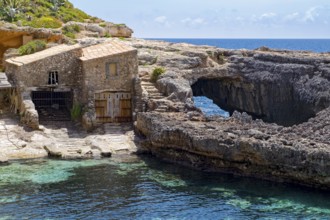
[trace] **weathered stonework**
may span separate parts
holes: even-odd
[[[10,81],[12,81],[16,85],[18,85],[22,88],[28,88],[48,86],[49,71],[58,71],[59,75],[59,87],[72,87],[81,84],[81,78],[82,80],[80,62],[78,58],[81,56],[81,49],[79,45],[70,46],[62,45],[55,47],[51,48],[32,55],[24,56],[6,60],[6,73]]]
[[[101,94],[106,92],[129,94],[124,97],[130,99],[134,96],[133,81],[137,74],[137,50],[121,43],[117,40],[114,40],[92,46],[83,44],[78,44],[70,46],[64,45],[56,46],[34,54],[20,57],[14,57],[6,60],[6,73],[9,79],[15,86],[18,94],[46,91],[59,93],[68,92],[73,95],[72,100],[64,100],[66,108],[71,108],[71,105],[80,105],[85,111],[82,116],[83,122],[87,130],[93,128],[97,123],[95,120],[98,112],[94,109],[99,107],[95,105],[95,94]],[[22,116],[27,116],[22,121],[31,125],[30,127],[37,128],[34,124],[29,121],[38,119],[38,115],[26,110],[25,106],[32,106],[18,96],[15,102]],[[131,104],[126,100],[124,104],[132,108],[125,110],[126,120],[131,120],[132,110],[134,110],[135,102]],[[114,117],[114,114],[108,108],[102,111],[106,115],[103,117]],[[116,73],[109,74],[109,64],[115,64]],[[107,108],[112,107],[104,100],[103,108]],[[117,103],[116,106],[119,108],[124,103]],[[58,108],[57,104],[50,106],[51,108]],[[56,76],[56,79],[50,78]]]
[[[88,95],[88,97],[84,97],[85,102],[89,100],[94,98],[95,91],[109,90],[114,91],[121,91],[132,92],[133,84],[133,80],[137,73],[137,51],[118,54],[112,55],[96,59],[87,60],[82,62],[82,70],[84,75],[83,92],[84,95]],[[113,63],[117,64],[118,74],[119,75],[107,77],[106,70],[106,63]]]

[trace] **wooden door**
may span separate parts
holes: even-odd
[[[105,92],[103,93],[95,94],[95,108],[97,121],[101,123],[116,122],[130,122],[132,119],[132,117],[131,94],[126,92]]]

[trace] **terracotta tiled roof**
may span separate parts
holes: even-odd
[[[39,60],[59,54],[73,50],[82,47],[78,44],[72,45],[66,45],[62,44],[62,45],[52,47],[48,49],[29,55],[22,56],[8,59],[5,61],[9,63],[15,64],[18,66],[20,66],[26,64],[32,63]]]
[[[83,55],[79,58],[83,61],[85,61],[99,58],[127,52],[131,51],[135,51],[136,49],[127,45],[126,44],[115,41],[111,41],[106,43],[105,43],[83,48]]]

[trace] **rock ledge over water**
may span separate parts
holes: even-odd
[[[305,51],[272,50],[264,47],[257,50],[230,50],[206,46],[197,46],[186,44],[175,44],[157,41],[133,40],[129,43],[139,49],[140,75],[151,74],[153,69],[159,65],[167,69],[155,85],[165,98],[158,100],[151,100],[147,103],[161,103],[167,106],[167,112],[153,111],[138,114],[136,128],[144,139],[141,151],[150,153],[166,160],[209,171],[218,171],[282,181],[330,189],[330,60],[330,53],[319,54]],[[191,106],[192,95],[208,97],[232,115],[229,119],[218,117],[207,118]]]

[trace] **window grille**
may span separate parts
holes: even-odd
[[[59,84],[58,71],[50,71],[49,73],[48,84],[51,85],[57,85]]]

